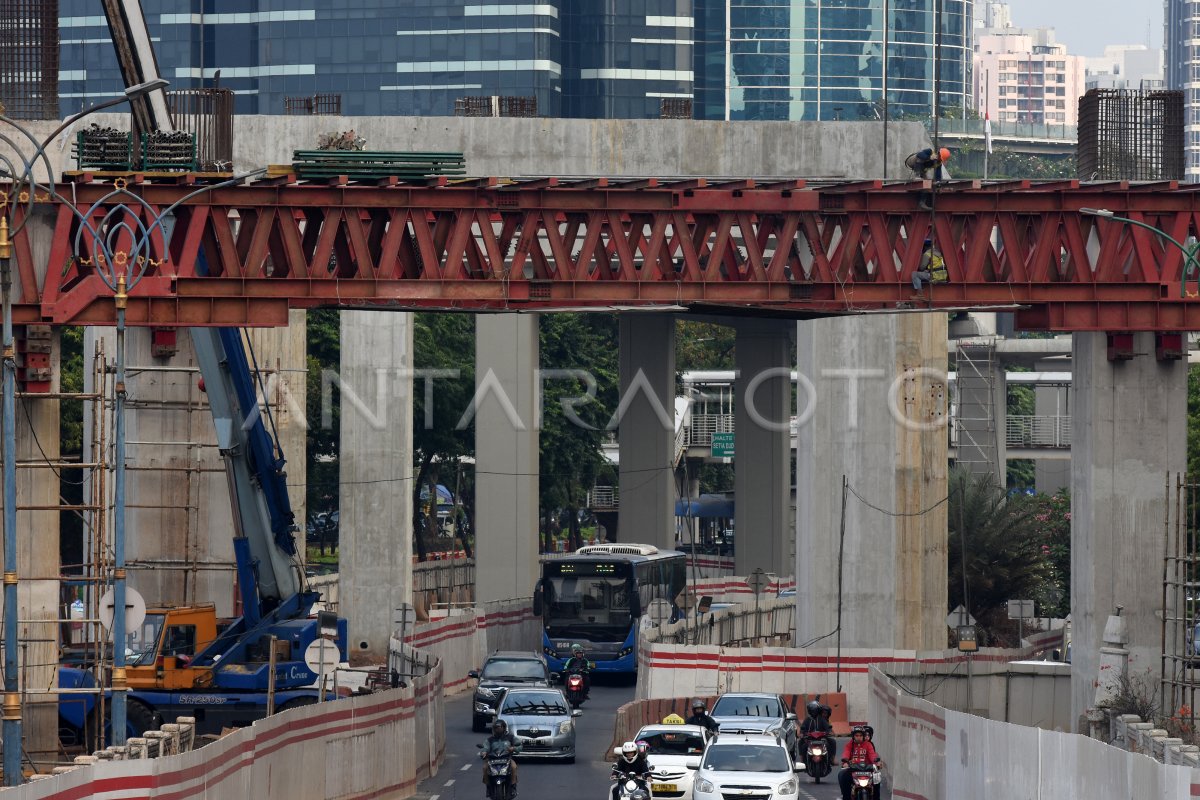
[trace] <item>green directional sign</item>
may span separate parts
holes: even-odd
[[[712,434],[711,447],[711,456],[715,458],[729,458],[734,457],[734,444],[735,434],[732,432],[716,432]]]

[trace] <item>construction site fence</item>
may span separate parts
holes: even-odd
[[[414,677],[403,687],[288,710],[234,732],[196,750],[149,760],[100,760],[8,790],[4,796],[13,800],[74,800],[81,797],[102,797],[106,800],[144,800],[163,797],[176,800],[253,797],[257,800],[322,800],[345,797],[407,798],[414,795],[417,783],[437,773],[445,751],[442,665],[434,658],[428,672]]]
[[[1085,797],[1096,800],[1126,800],[1133,797],[1160,800],[1200,796],[1200,771],[1190,767],[1160,764],[1146,755],[1131,752],[1082,735],[1012,724],[945,708],[905,692],[889,679],[881,666],[869,668],[869,716],[875,731],[874,740],[882,756],[885,779],[893,797],[918,798],[986,797],[990,800],[1055,800],[1066,797]]]
[[[475,564],[472,558],[459,557],[451,559],[421,562],[413,564],[413,603],[425,613],[439,605],[471,603],[474,596]],[[329,573],[308,578],[310,590],[321,592],[323,605],[328,610],[337,610],[340,594],[338,573]]]
[[[849,723],[869,721],[867,673],[872,666],[879,666],[915,692],[936,696],[957,709],[972,708],[993,718],[1046,727],[1070,727],[1070,666],[1030,660],[1061,647],[1061,630],[1037,636],[1023,649],[982,649],[970,655],[954,650],[921,651],[835,647],[827,637],[820,646],[796,647],[777,643],[794,613],[794,598],[772,598],[761,602],[757,613],[747,605],[703,615],[698,626],[691,620],[643,629],[638,650],[637,699],[654,699],[718,695],[729,692],[766,692],[793,696],[846,692]],[[763,644],[746,646],[739,642],[754,641],[755,626]]]
[[[541,629],[539,620],[532,614],[532,597],[484,603],[474,607],[451,609],[448,616],[432,621],[418,623],[411,633],[406,632],[404,644],[436,656],[444,669],[443,691],[450,694],[470,688],[468,672],[480,667],[488,654],[497,650],[541,651]]]
[[[702,614],[693,613],[681,620],[661,627],[647,629],[643,639],[648,643],[659,642],[683,645],[752,646],[767,644],[784,647],[790,644],[795,613],[795,598],[778,598],[774,595],[761,595],[757,603],[751,598],[746,604]]]

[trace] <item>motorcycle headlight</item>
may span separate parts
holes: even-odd
[[[569,734],[573,728],[573,720],[567,720],[560,723],[558,729],[558,734],[563,735]]]
[[[785,795],[798,794],[798,781],[795,779],[791,779],[778,786],[777,792]]]
[[[702,778],[698,778],[695,783],[694,790],[703,793],[715,793],[715,787],[713,783],[706,779]]]

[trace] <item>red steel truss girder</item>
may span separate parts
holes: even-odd
[[[547,179],[503,186],[496,181],[451,185],[334,186],[257,183],[211,191],[177,209],[169,249],[154,235],[145,278],[133,289],[126,317],[132,325],[284,325],[288,309],[322,306],[488,310],[549,310],[584,307],[684,306],[804,315],[879,311],[911,303],[920,308],[1019,307],[1019,325],[1057,330],[1199,330],[1200,298],[1181,297],[1182,253],[1146,229],[1078,213],[1081,207],[1100,207],[1162,229],[1179,241],[1200,233],[1200,194],[1195,186],[1013,182],[999,185],[955,184],[939,192],[936,215],[915,209],[921,184],[863,183],[812,188],[795,181],[756,187],[753,182],[565,181]],[[59,206],[47,263],[54,265],[39,293],[31,290],[38,267],[24,230],[15,247],[22,289],[14,321],[108,325],[113,319],[111,294],[87,259],[74,254],[77,221],[65,206]],[[911,280],[927,236],[937,240],[952,281],[933,287],[930,300],[913,301]],[[137,214],[143,226],[194,186],[135,182],[130,188],[150,206]],[[111,184],[92,182],[58,188],[83,209],[113,189]],[[206,254],[208,273],[196,270],[200,249]],[[128,248],[128,234],[114,240]]]

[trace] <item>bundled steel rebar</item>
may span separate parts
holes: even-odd
[[[1184,96],[1182,90],[1156,91],[1093,89],[1079,100],[1077,171],[1080,178],[1087,180],[1137,180],[1141,181],[1182,180],[1184,176]]]

